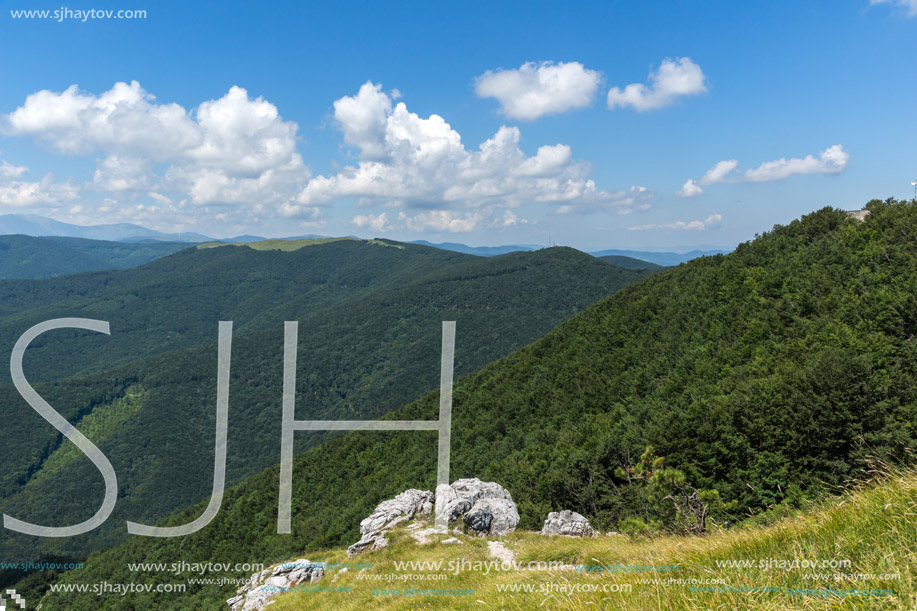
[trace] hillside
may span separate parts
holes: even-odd
[[[658,269],[663,266],[651,262],[631,257],[620,255],[608,255],[597,257],[610,264],[618,266],[627,269],[641,270],[642,269]]]
[[[193,269],[184,260],[205,261],[186,276],[154,275],[149,265],[136,271],[153,279],[133,290],[125,278],[115,277],[122,285],[82,307],[111,320],[112,335],[71,334],[36,342],[36,356],[26,358],[26,372],[44,362],[63,368],[71,361],[85,365],[93,355],[143,355],[141,340],[155,341],[177,329],[204,343],[125,362],[101,373],[42,385],[38,391],[66,417],[88,433],[115,466],[121,491],[118,507],[105,526],[83,537],[38,540],[5,532],[0,538],[4,558],[31,558],[38,552],[80,554],[124,539],[123,520],[152,523],[208,495],[211,488],[216,381],[216,322],[236,315],[232,353],[227,477],[230,484],[278,463],[282,373],[282,321],[300,320],[298,417],[376,418],[438,387],[441,321],[457,320],[460,340],[456,350],[456,374],[466,374],[536,339],[597,300],[647,275],[614,267],[572,249],[556,249],[485,259],[412,246],[344,242],[308,246],[289,253],[232,246],[186,252],[150,264],[155,267]],[[0,507],[5,513],[36,522],[75,523],[94,513],[102,482],[97,469],[26,405],[12,387],[0,388],[0,413],[8,424],[0,430],[0,443],[5,449],[5,470],[0,476]],[[297,436],[299,451],[319,442],[321,434]],[[112,308],[112,304],[129,292],[134,309]],[[247,293],[245,280],[262,288]]]
[[[444,267],[479,260],[475,257],[420,247],[397,249],[361,241],[345,240],[287,252],[229,245],[204,249],[191,248],[129,270],[99,272],[49,279],[0,281],[0,347],[11,347],[21,334],[32,325],[49,319],[69,316],[109,320],[113,335],[84,334],[82,345],[66,344],[44,352],[40,342],[28,352],[30,380],[54,380],[101,371],[121,363],[215,340],[217,320],[234,320],[236,333],[265,329],[283,322],[279,311],[294,312],[293,317],[304,317],[387,286],[396,286]],[[9,371],[0,371],[0,383],[9,383]]]
[[[455,382],[451,478],[474,476],[503,483],[518,502],[524,528],[537,528],[548,511],[565,508],[585,514],[598,528],[633,531],[680,527],[667,507],[651,502],[655,491],[641,475],[640,457],[648,445],[683,477],[667,471],[678,492],[690,485],[720,499],[711,515],[718,523],[731,522],[781,504],[790,506],[819,496],[862,472],[868,456],[900,461],[915,442],[917,351],[917,206],[873,201],[865,224],[845,218],[843,212],[826,208],[766,233],[727,256],[706,257],[654,275],[590,307],[538,341]],[[177,540],[134,539],[91,558],[86,568],[68,579],[130,581],[125,563],[189,559],[227,562],[280,561],[308,550],[342,545],[356,540],[358,523],[377,502],[410,487],[430,489],[435,481],[435,444],[431,434],[352,432],[297,455],[294,467],[293,536],[276,535],[277,468],[271,468],[228,492],[219,515],[205,530]],[[395,419],[433,419],[439,408],[436,391],[388,416]],[[194,588],[191,599],[216,601],[227,597],[227,588]],[[201,513],[201,504],[166,521],[183,524]]]
[[[84,272],[135,267],[186,248],[187,244],[172,242],[151,242],[129,243],[61,237],[33,237],[22,235],[0,235],[0,278],[9,279],[46,278]]]

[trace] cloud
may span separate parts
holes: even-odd
[[[835,174],[843,172],[846,168],[849,160],[849,154],[844,152],[841,145],[835,145],[821,152],[818,159],[808,154],[804,159],[792,158],[788,160],[784,158],[764,163],[754,170],[747,170],[743,175],[743,180],[751,182],[762,182],[780,180],[796,174]]]
[[[719,226],[723,217],[719,214],[710,214],[705,220],[679,221],[663,224],[651,224],[627,227],[630,230],[638,231],[664,229],[669,230],[704,230],[713,229]]]
[[[132,157],[122,157],[118,155],[110,155],[100,162],[94,174],[93,184],[96,189],[107,191],[115,191],[148,190],[152,179],[152,166],[149,160]]]
[[[0,180],[0,207],[15,208],[23,208],[39,206],[50,208],[56,208],[63,204],[75,200],[79,193],[79,188],[70,182],[64,183],[55,183],[51,174],[47,174],[41,181],[34,182],[15,180]]]
[[[656,109],[672,104],[680,97],[706,93],[705,77],[700,67],[689,58],[684,57],[674,60],[664,59],[657,71],[649,71],[649,85],[635,83],[628,85],[622,90],[615,86],[608,92],[607,103],[610,109],[628,106],[639,112]]]
[[[615,207],[615,211],[620,215],[626,215],[636,210],[645,210],[651,207],[650,202],[655,196],[655,192],[641,186],[632,186],[629,191],[618,191],[613,193],[610,201]],[[563,205],[558,207],[556,213],[560,215],[575,214],[589,214],[609,209],[607,204],[599,205],[583,204],[579,205]]]
[[[474,231],[480,227],[484,219],[483,215],[479,212],[469,212],[462,215],[448,210],[434,210],[420,213],[412,217],[407,215],[403,212],[399,213],[399,220],[403,222],[409,230],[417,232],[431,231],[436,232],[449,232],[449,233]]]
[[[475,211],[462,214],[447,210],[429,210],[412,216],[400,211],[394,221],[390,222],[387,213],[360,215],[354,216],[350,223],[361,228],[369,228],[377,234],[398,230],[403,231],[422,232],[453,233],[474,231],[485,227],[494,228],[506,228],[530,223],[530,221],[520,218],[510,210],[504,210],[502,217],[496,214],[490,214],[486,211]]]
[[[386,212],[376,215],[361,215],[355,216],[352,220],[352,222],[355,226],[363,228],[367,227],[378,233],[387,231],[392,228],[388,221]]]
[[[700,184],[705,185],[709,185],[724,182],[727,176],[737,168],[738,164],[738,160],[728,160],[724,161],[721,161],[716,164],[709,170],[705,174],[700,180]]]
[[[0,208],[13,208],[18,209],[37,206],[50,209],[59,207],[76,199],[79,193],[79,188],[71,182],[61,183],[55,182],[53,174],[46,174],[40,181],[30,181],[24,180],[25,175],[29,173],[29,167],[13,165],[5,160],[0,160]]]
[[[505,210],[502,218],[496,218],[492,221],[491,226],[500,227],[511,227],[523,224],[530,224],[530,221],[525,219],[521,219],[514,213],[510,210]]]
[[[541,146],[534,156],[526,156],[519,147],[521,136],[519,128],[503,126],[473,152],[466,149],[459,134],[441,117],[434,114],[425,119],[409,111],[404,103],[394,104],[392,96],[382,91],[382,85],[366,82],[355,96],[347,96],[336,101],[334,117],[346,143],[358,149],[358,165],[344,167],[337,174],[316,176],[308,182],[298,198],[299,203],[311,206],[324,205],[341,198],[357,198],[364,205],[375,203],[392,206],[443,211],[457,208],[472,209],[496,207],[514,207],[531,201],[562,204],[573,210],[584,210],[605,206],[628,206],[632,204],[631,193],[599,190],[588,176],[591,168],[588,164],[573,161],[571,147],[561,144]],[[435,225],[434,220],[424,218],[413,224]]]
[[[167,196],[161,194],[154,191],[150,191],[147,195],[157,203],[161,205],[166,205],[171,204],[173,200]]]
[[[698,185],[711,185],[723,183],[758,182],[767,182],[781,180],[794,175],[817,174],[836,174],[844,172],[849,162],[849,154],[843,150],[842,145],[834,145],[820,152],[818,159],[810,154],[803,158],[779,159],[762,163],[756,168],[742,171],[738,170],[738,161],[734,159],[718,162],[698,181],[688,180],[676,195],[683,197],[691,197],[702,194],[702,190]]]
[[[870,0],[870,5],[885,4],[890,4],[907,9],[907,16],[917,16],[917,0]]]
[[[21,177],[28,172],[28,168],[25,166],[16,166],[11,164],[5,160],[0,161],[0,179],[16,179]]]
[[[33,138],[66,155],[81,156],[102,153],[91,184],[87,188],[126,197],[130,191],[136,195],[152,191],[164,197],[163,192],[176,194],[197,206],[218,205],[230,210],[242,206],[241,216],[245,216],[252,204],[270,204],[278,207],[293,200],[310,176],[297,150],[297,124],[282,119],[274,105],[260,97],[252,99],[244,88],[233,87],[221,98],[204,102],[190,111],[177,104],[161,104],[136,81],[116,83],[110,90],[98,95],[81,91],[75,84],[60,93],[44,90],[29,95],[21,106],[3,118],[3,130],[6,134]]]
[[[587,69],[580,63],[527,62],[517,69],[488,71],[475,79],[475,92],[480,97],[491,97],[497,99],[501,106],[501,111],[506,117],[523,120],[533,120],[543,116],[587,107],[593,103],[602,79],[600,72]]]
[[[704,192],[695,180],[689,179],[675,194],[677,197],[688,198],[699,196]]]

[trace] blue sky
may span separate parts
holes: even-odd
[[[603,2],[575,4],[525,2],[273,3],[98,1],[75,4],[12,0],[0,16],[0,213],[36,213],[75,223],[132,222],[167,231],[195,231],[219,237],[248,233],[271,236],[310,234],[376,236],[485,244],[558,242],[584,249],[733,245],[826,204],[852,210],[874,197],[912,197],[917,171],[917,0],[801,2]],[[71,16],[89,10],[146,10],[142,20]],[[13,17],[12,10],[70,10],[65,20]]]

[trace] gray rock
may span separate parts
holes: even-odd
[[[586,518],[580,514],[569,510],[564,510],[560,512],[550,512],[541,532],[542,535],[558,535],[580,537],[592,537],[594,532],[590,524]]]
[[[304,559],[300,559],[290,563],[285,563],[252,575],[248,582],[238,590],[236,596],[226,601],[232,611],[257,611],[273,603],[271,599],[289,590],[298,584],[306,582],[312,583],[324,577],[325,573],[323,566]]]
[[[509,492],[495,482],[484,482],[476,478],[458,480],[450,486],[441,485],[437,489],[437,496],[441,504],[441,511],[450,523],[461,518],[467,527],[477,534],[501,536],[515,530],[520,520],[517,508]]]
[[[432,492],[414,489],[410,489],[393,498],[378,504],[372,514],[361,522],[360,527],[361,539],[349,547],[347,552],[350,557],[368,550],[379,549],[388,546],[388,540],[383,537],[385,531],[396,525],[410,520],[419,515],[426,516],[431,515],[434,504],[434,496]]]
[[[379,504],[370,516],[360,523],[360,540],[348,547],[348,556],[352,557],[360,553],[383,548],[389,544],[384,535],[389,529],[420,516],[429,516],[437,505],[435,501],[439,500],[440,513],[447,517],[447,523],[457,522],[461,519],[468,529],[480,535],[504,535],[515,530],[520,520],[517,508],[509,492],[495,482],[484,482],[476,478],[458,480],[451,485],[442,485],[437,488],[436,495],[428,491],[411,489]],[[425,530],[423,536],[419,533],[414,533],[419,543],[427,542]]]

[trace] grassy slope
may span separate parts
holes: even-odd
[[[739,528],[702,537],[667,536],[656,538],[613,536],[589,539],[548,538],[532,533],[515,533],[506,540],[520,562],[557,561],[573,565],[678,565],[677,572],[580,572],[568,570],[492,571],[488,576],[463,571],[457,576],[444,570],[449,579],[402,582],[367,581],[365,575],[398,575],[393,561],[451,561],[458,567],[461,559],[489,561],[486,545],[481,539],[464,546],[429,544],[419,548],[406,534],[388,550],[363,555],[352,560],[374,564],[360,579],[360,571],[349,571],[336,579],[333,585],[353,588],[351,592],[294,593],[280,597],[273,607],[276,611],[317,609],[356,610],[371,608],[398,610],[416,609],[420,598],[429,609],[495,609],[518,610],[540,608],[556,610],[619,609],[673,609],[914,609],[917,590],[917,476],[913,473],[898,473],[876,485],[860,488],[821,503],[818,507],[770,525]],[[475,589],[474,596],[412,597],[378,594],[379,589],[411,588]],[[565,594],[549,584],[630,584],[631,592]],[[732,589],[716,591],[691,591],[689,583],[646,583],[667,578],[693,580],[719,579]],[[851,561],[848,568],[781,569],[774,561]],[[807,593],[794,595],[791,590],[819,590],[825,588],[891,590],[895,595],[873,596]],[[313,562],[341,563],[349,561],[341,550],[308,555]],[[498,586],[534,586],[532,594],[498,592]],[[750,560],[749,568],[717,567],[717,561]],[[856,574],[899,575],[899,579],[878,578],[853,580],[848,577]],[[748,591],[769,586],[780,590]]]
[[[772,611],[791,609],[832,610],[884,609],[911,610],[917,602],[917,476],[911,471],[898,471],[782,518],[775,517],[767,524],[743,526],[702,536],[629,537],[622,535],[605,535],[590,539],[546,537],[520,530],[502,539],[524,568],[531,562],[554,562],[567,565],[671,567],[664,571],[575,571],[568,568],[492,570],[486,574],[456,567],[493,561],[484,539],[463,538],[465,545],[416,544],[406,531],[394,531],[389,548],[348,559],[344,549],[331,549],[295,554],[283,561],[305,558],[312,562],[371,564],[371,568],[332,573],[314,586],[336,586],[339,591],[301,591],[280,596],[270,608],[277,611],[390,609],[394,611],[437,609],[471,609],[583,611],[600,608],[623,611],[733,609]],[[234,586],[222,586],[220,596],[205,596],[200,590],[189,594],[154,594],[144,598],[49,593],[42,601],[44,610],[148,609],[227,609],[222,599],[233,596]],[[427,595],[392,595],[393,590],[409,588],[474,590],[474,594],[457,596]],[[813,561],[828,564],[850,560],[846,567],[809,569],[787,565],[792,562]],[[442,562],[441,568],[396,568],[394,562]],[[870,595],[837,593],[839,589],[891,590],[892,594]],[[130,573],[128,583],[149,583],[154,574]],[[65,575],[64,583],[88,583],[80,570]],[[186,572],[164,580],[180,584],[194,576]],[[747,568],[718,566],[717,562],[748,561]],[[620,591],[588,592],[581,588],[607,586]],[[214,575],[229,578],[248,578],[243,572]],[[165,560],[154,556],[145,559],[151,563]],[[581,589],[571,594],[561,589],[575,587]],[[259,562],[250,553],[247,562]],[[406,574],[419,576],[404,582]],[[28,582],[18,586],[28,592]]]

